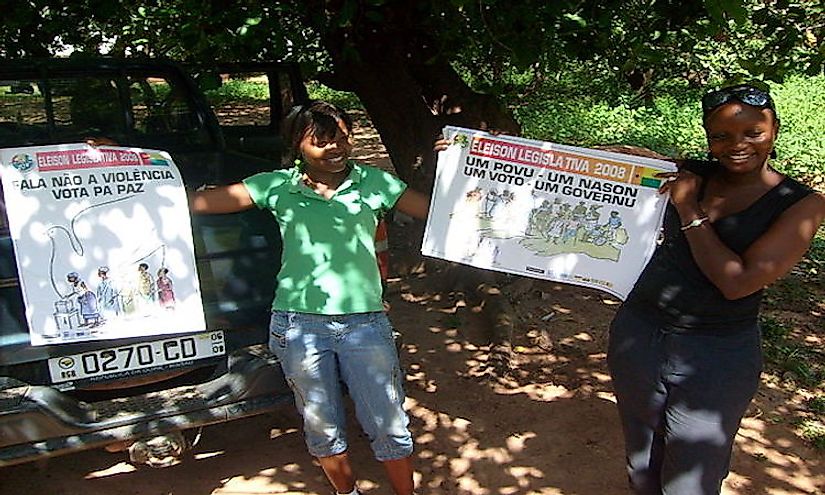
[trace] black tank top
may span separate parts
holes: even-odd
[[[668,204],[663,225],[664,239],[643,271],[627,299],[625,304],[676,332],[693,331],[720,333],[745,327],[751,327],[756,323],[763,290],[735,300],[726,300],[720,290],[705,277],[695,262],[685,235],[680,229],[680,219],[674,207]],[[812,192],[810,188],[786,176],[780,183],[771,189],[744,210],[718,219],[711,224],[720,240],[740,257],[753,242],[766,232],[779,216],[791,206]]]

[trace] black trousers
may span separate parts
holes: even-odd
[[[674,333],[656,324],[630,308],[622,306],[611,324],[608,359],[624,434],[629,480],[633,491],[638,494],[694,495],[719,493],[723,479],[727,476],[733,442],[741,420],[758,386],[762,363],[760,331],[757,326],[727,332],[722,328],[717,334]]]

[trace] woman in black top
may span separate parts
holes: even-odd
[[[789,271],[802,258],[825,215],[825,196],[775,171],[769,164],[780,125],[770,94],[745,84],[708,93],[702,100],[704,129],[713,160],[700,169],[682,167],[678,173],[669,175],[663,191],[671,194],[665,219],[664,239],[611,324],[608,360],[625,437],[628,472],[632,489],[639,494],[718,494],[727,475],[732,445],[738,426],[758,385],[762,362],[757,317],[763,288]]]

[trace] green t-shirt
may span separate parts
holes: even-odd
[[[253,201],[259,208],[271,211],[280,226],[283,243],[281,268],[277,276],[278,284],[272,308],[278,310],[330,315],[383,311],[381,281],[375,253],[375,235],[378,218],[394,205],[406,188],[405,184],[395,176],[375,168],[351,163],[351,172],[329,201],[305,185],[302,181],[300,167],[257,174],[243,181]]]

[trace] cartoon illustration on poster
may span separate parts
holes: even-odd
[[[114,147],[95,148],[84,145],[60,145],[0,150],[0,169],[11,236],[13,241],[32,345],[40,345],[197,331],[206,329],[194,255],[192,234],[186,195],[179,172],[168,154],[159,151]]]
[[[556,144],[508,136],[493,136],[482,131],[446,126],[443,135],[453,143],[439,154],[434,193],[422,247],[422,254],[483,268],[597,288],[624,299],[654,250],[667,199],[657,192],[661,182],[656,173],[675,170],[674,164],[666,161]]]

